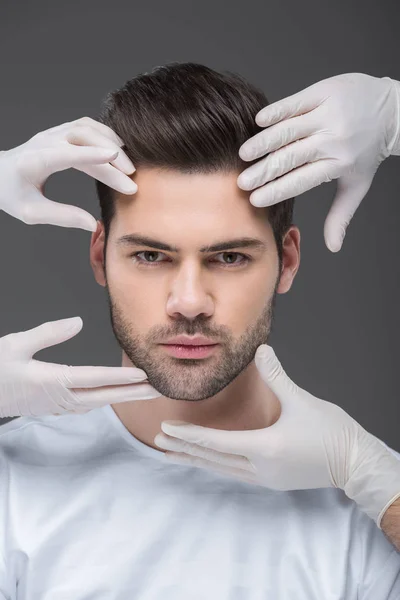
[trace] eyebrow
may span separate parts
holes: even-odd
[[[267,246],[262,240],[250,237],[241,237],[236,239],[220,241],[214,244],[201,247],[199,251],[203,253],[228,250],[234,248],[249,248],[257,250],[266,250]],[[170,245],[164,242],[145,236],[133,233],[127,234],[117,239],[116,244],[119,246],[148,246],[160,250],[164,250],[172,252],[179,252],[179,248]]]

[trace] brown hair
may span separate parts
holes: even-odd
[[[115,131],[124,141],[123,149],[137,168],[141,166],[166,168],[186,172],[209,173],[219,171],[241,171],[252,163],[243,161],[237,151],[246,140],[262,130],[255,122],[255,114],[269,103],[264,93],[249,83],[241,76],[230,72],[219,73],[205,66],[194,63],[172,63],[157,67],[149,73],[140,74],[129,80],[120,88],[109,93],[103,103],[99,120]],[[282,257],[282,237],[293,222],[294,197],[265,209],[276,241],[280,265]],[[106,244],[111,221],[115,213],[113,197],[115,191],[96,179],[96,188],[100,203]]]

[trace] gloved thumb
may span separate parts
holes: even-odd
[[[296,384],[288,377],[276,355],[272,347],[265,344],[260,346],[257,350],[255,356],[255,363],[263,380],[278,398],[282,405],[290,401],[300,390]]]
[[[79,207],[51,200],[35,189],[30,191],[29,204],[24,207],[24,222],[28,224],[47,224],[70,228],[79,228],[93,232],[97,230],[97,221],[92,215],[85,210]]]
[[[12,334],[16,338],[18,355],[21,358],[31,358],[34,354],[40,350],[65,341],[73,337],[81,330],[83,323],[79,316],[55,321],[47,322],[29,330]]]
[[[337,190],[331,207],[325,221],[324,228],[324,236],[326,245],[330,251],[337,252],[341,249],[347,228],[357,209],[371,186],[375,172],[345,176],[338,179],[337,186]]]

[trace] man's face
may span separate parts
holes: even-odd
[[[266,209],[253,207],[248,200],[249,193],[239,189],[236,182],[237,173],[185,174],[174,171],[139,168],[133,177],[138,185],[138,192],[132,196],[116,195],[116,215],[111,223],[104,266],[104,229],[101,221],[91,243],[91,261],[97,282],[106,287],[109,300],[112,325],[115,336],[132,365],[146,371],[150,385],[168,398],[183,400],[202,400],[214,396],[234,380],[251,362],[259,345],[267,342],[270,329],[275,294],[286,292],[290,287],[299,264],[299,231],[293,226],[285,237],[282,273],[280,277],[277,250],[271,226],[267,220]],[[163,345],[169,338],[180,334],[205,336],[219,344],[207,358],[177,358],[169,353]],[[243,237],[259,239],[265,247],[231,247],[222,251],[200,252],[200,247]],[[130,234],[141,235],[178,248],[177,252],[157,249],[149,245],[135,245],[119,239]]]

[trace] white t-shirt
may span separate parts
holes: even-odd
[[[167,463],[163,453],[144,444],[130,434],[108,404],[84,414],[17,418],[0,426],[0,599],[15,600],[365,600],[400,600],[400,555],[372,520],[358,509],[342,490],[330,488],[282,492],[228,478],[204,469]]]

